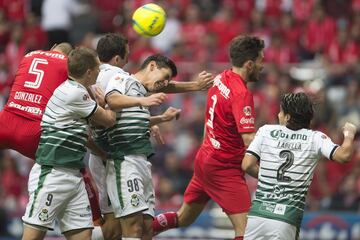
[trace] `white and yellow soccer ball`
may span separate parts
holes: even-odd
[[[132,25],[134,30],[139,34],[146,37],[152,37],[158,35],[164,29],[166,22],[166,14],[163,8],[158,5],[153,3],[149,3],[144,5],[140,7],[133,13],[132,20]]]

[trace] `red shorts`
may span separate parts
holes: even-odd
[[[238,167],[230,164],[223,163],[213,158],[209,158],[208,154],[203,151],[199,151],[196,156],[194,168],[194,174],[184,194],[184,201],[189,204],[192,203],[206,203],[211,199],[215,201],[223,210],[227,214],[232,214],[248,212],[250,208],[251,204],[250,194],[245,180],[243,171],[241,169],[240,162]]]
[[[35,120],[30,120],[4,110],[0,112],[0,149],[12,149],[17,151],[23,155],[30,158],[35,159],[35,154],[40,140],[41,132],[40,122]]]

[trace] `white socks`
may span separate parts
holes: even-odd
[[[100,226],[94,226],[94,228],[92,232],[91,240],[104,240],[103,234]]]

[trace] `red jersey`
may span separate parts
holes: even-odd
[[[4,109],[8,111],[29,119],[41,121],[41,119],[48,101],[52,95],[54,90],[63,82],[67,79],[67,56],[61,53],[53,51],[42,51],[40,50],[31,52],[25,55],[20,64],[17,72],[15,78],[8,101]]]
[[[214,78],[214,83],[208,92],[205,121],[206,133],[204,141],[200,149],[208,153],[209,159],[214,158],[222,162],[239,164],[243,159],[246,149],[242,140],[241,133],[255,132],[255,114],[253,96],[251,92],[247,88],[246,84],[239,75],[230,70],[226,70]]]

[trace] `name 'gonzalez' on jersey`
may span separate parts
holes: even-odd
[[[67,56],[61,53],[53,51],[34,51],[25,55],[20,64],[15,77],[15,81],[12,87],[9,99],[4,109],[5,110],[32,120],[41,120],[43,114],[47,103],[56,88],[67,79]]]
[[[205,120],[206,134],[202,149],[210,155],[210,157],[217,159],[224,162],[240,163],[244,155],[246,150],[240,133],[255,132],[255,115],[253,97],[252,93],[248,89],[246,84],[240,76],[230,70],[227,70],[215,77],[213,86],[208,91],[207,103]]]

